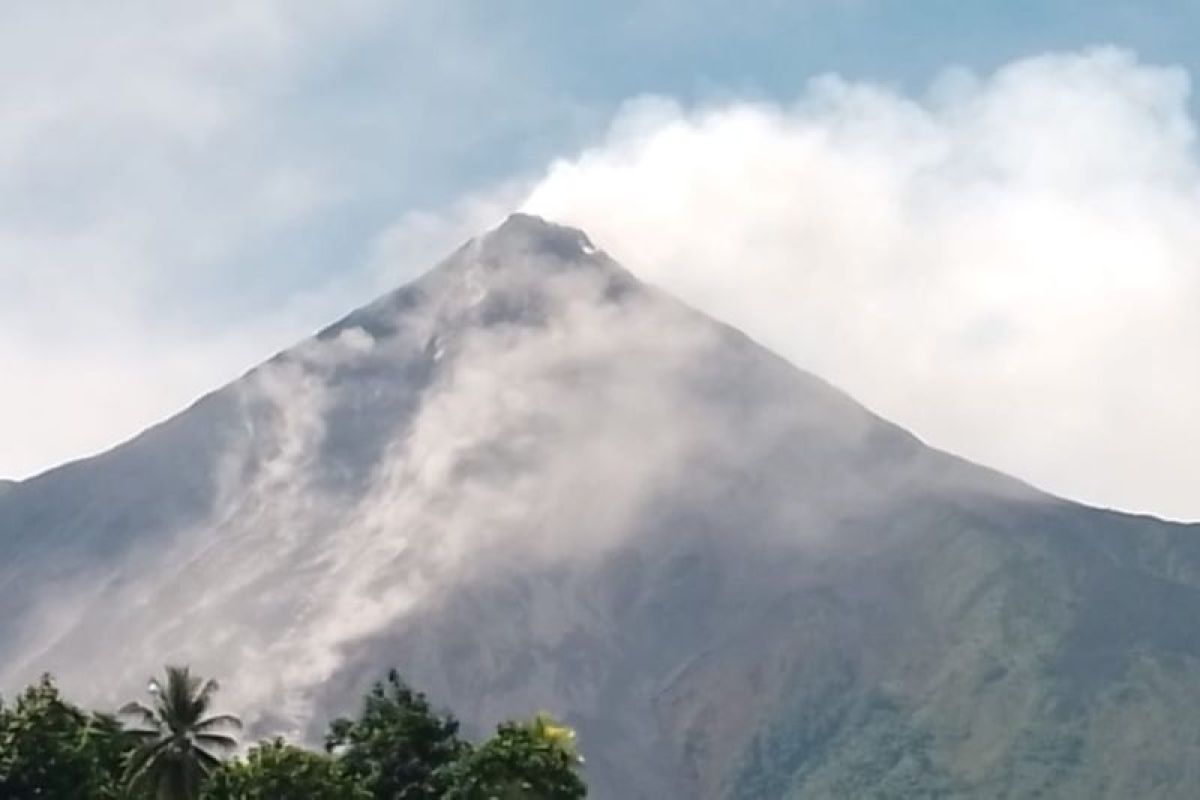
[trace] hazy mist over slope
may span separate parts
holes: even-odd
[[[34,588],[37,624],[26,625],[5,674],[26,677],[51,666],[71,682],[73,660],[93,676],[98,642],[123,642],[102,674],[118,674],[131,686],[163,659],[184,659],[227,672],[229,659],[254,678],[229,687],[230,703],[261,703],[293,724],[308,717],[307,689],[325,682],[343,660],[346,645],[384,629],[459,579],[505,566],[553,565],[594,559],[635,534],[635,520],[657,491],[704,469],[700,456],[752,460],[798,423],[833,444],[859,442],[881,424],[832,390],[809,377],[780,376],[807,384],[805,407],[772,407],[731,360],[751,347],[738,336],[644,287],[570,229],[551,228],[532,218],[514,217],[496,234],[468,245],[427,277],[368,306],[205,399],[192,410],[97,462],[126,462],[175,433],[168,469],[202,488],[188,518],[127,483],[146,480],[140,465],[112,470],[114,486],[88,486],[100,507],[58,532],[62,550],[40,553],[38,507],[15,533],[30,543],[25,558],[52,556],[52,569],[72,576],[44,596]],[[90,468],[86,461],[31,483],[13,502],[19,502]],[[805,501],[789,513],[813,515],[812,538],[827,524]],[[8,575],[8,591],[28,589],[27,570]],[[738,418],[737,406],[761,405],[754,415]],[[821,502],[840,507],[855,500],[830,496]],[[137,493],[133,507],[120,507],[125,493]],[[213,438],[197,453],[192,437]]]
[[[1200,653],[1200,634],[1158,616],[1200,610],[1200,554],[1195,529],[1083,509],[934,450],[742,336],[639,282],[574,230],[520,215],[464,247],[423,278],[364,307],[124,446],[18,485],[0,500],[0,609],[0,687],[10,689],[49,669],[82,701],[116,704],[164,662],[186,662],[223,680],[222,702],[248,720],[254,733],[314,734],[328,715],[345,711],[363,685],[393,664],[475,726],[544,706],[579,727],[598,798],[854,796],[852,782],[863,775],[903,796],[904,786],[977,796],[984,785],[1023,795],[1040,786],[1110,797],[1156,785],[1133,752],[1175,729],[1171,710],[1200,689],[1190,670]],[[1029,740],[1050,725],[1075,755],[1053,768],[1033,763]],[[1190,780],[1192,741],[1177,738],[1158,755],[1172,767],[1164,796]],[[1113,694],[1149,676],[1155,691]],[[1124,723],[1146,717],[1141,734]]]

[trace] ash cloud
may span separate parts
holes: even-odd
[[[1180,69],[1150,65],[1117,48],[1020,59],[986,76],[950,69],[921,96],[831,76],[813,80],[793,104],[739,102],[691,109],[654,96],[630,103],[603,143],[554,165],[531,191],[523,207],[589,230],[636,273],[747,332],[804,369],[810,369],[934,444],[1083,502],[1186,519],[1200,519],[1194,485],[1200,450],[1200,371],[1193,366],[1200,343],[1200,227],[1200,165],[1188,75]]]

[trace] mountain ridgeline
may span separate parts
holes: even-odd
[[[931,448],[738,333],[635,279],[576,230],[517,214],[419,279],[350,315],[120,447],[0,490],[0,688],[7,693],[49,670],[72,695],[99,706],[129,695],[164,661],[224,677],[224,700],[258,734],[317,738],[329,718],[390,664],[477,730],[541,707],[577,728],[594,798],[1184,798],[1200,780],[1200,528],[1078,506]]]

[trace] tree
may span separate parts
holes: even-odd
[[[582,761],[575,748],[573,731],[543,714],[526,723],[503,723],[491,740],[476,748],[460,739],[455,718],[433,712],[425,696],[410,689],[394,671],[368,692],[358,719],[339,719],[330,726],[325,753],[309,752],[278,739],[253,747],[245,758],[222,762],[218,756],[238,745],[230,731],[242,727],[236,716],[208,714],[218,684],[193,676],[187,668],[166,667],[166,682],[151,680],[152,707],[130,702],[118,714],[133,718],[126,727],[114,716],[86,712],[64,700],[49,676],[27,689],[11,707],[0,701],[0,800],[333,800],[579,800],[587,793],[578,773]]]
[[[237,740],[227,731],[240,729],[241,722],[232,715],[207,716],[213,696],[218,689],[216,681],[205,681],[191,674],[189,668],[167,666],[165,685],[152,678],[148,691],[154,698],[154,709],[133,701],[122,708],[119,714],[135,718],[135,727],[126,729],[139,745],[127,763],[126,778],[131,792],[146,793],[160,800],[197,800],[203,779],[222,764],[218,755],[236,748]]]
[[[58,800],[110,800],[120,796],[119,777],[122,763],[131,748],[117,721],[111,716],[87,713],[63,700],[51,677],[43,676],[39,683],[26,689],[8,709],[0,702],[0,798],[54,798]]]
[[[543,713],[527,723],[502,723],[492,738],[465,756],[449,770],[446,800],[577,800],[586,796],[586,788],[577,771],[583,762],[576,749],[574,733],[570,728],[560,725]]]
[[[443,797],[445,768],[467,752],[467,745],[458,738],[458,723],[451,715],[443,716],[434,713],[424,695],[410,689],[401,679],[396,671],[391,670],[385,682],[376,683],[366,697],[361,714],[356,721],[344,718],[333,721],[326,739],[326,751],[336,755],[348,773],[362,783],[376,800],[432,800]]]
[[[203,790],[203,800],[370,800],[371,795],[363,785],[346,771],[339,761],[325,754],[316,753],[286,744],[281,738],[253,748],[244,760],[229,760],[211,774]]]

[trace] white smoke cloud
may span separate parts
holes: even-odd
[[[746,332],[935,444],[1081,501],[1200,520],[1195,481],[1200,472],[1200,368],[1200,164],[1185,72],[1143,64],[1126,51],[1103,48],[1020,60],[984,77],[950,69],[921,98],[834,77],[815,79],[792,106],[750,102],[687,110],[664,98],[631,102],[601,145],[554,165],[524,203],[525,209],[580,228],[638,274]]]

